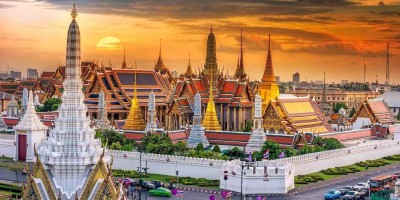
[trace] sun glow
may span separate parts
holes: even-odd
[[[97,49],[104,50],[120,50],[122,48],[121,44],[121,40],[115,37],[107,36],[109,37],[102,38],[97,44]]]

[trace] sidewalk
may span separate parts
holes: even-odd
[[[351,180],[362,177],[366,177],[373,176],[374,174],[390,170],[397,168],[399,168],[399,172],[400,170],[400,163],[395,163],[388,165],[384,166],[375,168],[372,168],[366,171],[358,172],[352,174],[336,177],[325,181],[321,181],[314,183],[308,184],[298,188],[296,188],[292,190],[287,194],[290,195],[294,195],[298,194],[312,190],[318,189],[323,187],[339,183],[346,181]]]

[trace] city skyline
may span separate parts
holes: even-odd
[[[212,23],[217,43],[217,57],[220,68],[228,69],[231,77],[236,69],[240,38],[240,29],[243,28],[244,62],[246,71],[251,81],[262,79],[259,71],[264,69],[266,60],[268,34],[271,34],[272,57],[276,76],[280,76],[282,81],[290,81],[294,72],[300,72],[302,80],[322,80],[323,72],[327,71],[327,82],[339,82],[343,80],[363,82],[363,60],[366,56],[367,73],[366,81],[375,82],[377,74],[380,83],[385,82],[386,50],[386,42],[390,42],[390,60],[391,82],[400,83],[400,77],[395,77],[400,71],[397,66],[399,62],[399,36],[396,32],[400,26],[395,19],[399,15],[400,1],[385,1],[380,5],[375,1],[332,1],[300,0],[296,1],[243,2],[238,0],[231,3],[224,1],[217,1],[212,6],[211,1],[199,1],[141,2],[127,3],[123,1],[103,1],[95,6],[95,1],[75,1],[81,9],[79,22],[84,25],[81,31],[82,37],[83,60],[88,61],[94,60],[108,65],[109,58],[114,67],[120,67],[123,59],[123,47],[126,47],[126,59],[129,66],[136,62],[139,68],[151,69],[158,57],[160,37],[162,41],[162,53],[164,62],[169,69],[181,73],[186,69],[190,50],[192,68],[204,67],[206,40]],[[26,73],[26,66],[34,66],[41,71],[54,71],[58,65],[64,65],[65,53],[65,26],[59,26],[69,20],[66,13],[72,2],[44,1],[0,1],[0,16],[5,19],[0,24],[5,30],[0,35],[0,65],[4,69],[9,65],[13,69]],[[150,5],[159,5],[155,9]],[[18,23],[22,26],[13,26]]]

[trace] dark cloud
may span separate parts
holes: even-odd
[[[357,56],[361,56],[376,57],[385,55],[384,51],[374,52],[362,49],[359,49],[351,45],[342,43],[332,43],[330,44],[320,44],[308,45],[293,49],[288,49],[284,51],[288,52],[303,53],[317,55],[323,55],[327,56],[332,55],[336,55]]]
[[[297,0],[297,2],[311,5],[326,6],[347,6],[356,4],[358,3],[346,0]]]
[[[7,4],[0,3],[0,9],[2,9],[11,8],[15,6],[9,5],[5,5]]]
[[[305,15],[321,13],[325,13],[331,11],[336,7],[353,5],[355,3],[345,0],[294,0],[290,1],[274,0],[221,0],[217,1],[213,0],[194,0],[190,1],[184,0],[172,0],[168,1],[150,0],[137,0],[133,1],[129,0],[76,0],[78,10],[82,12],[106,14],[112,14],[161,19],[169,18],[174,19],[206,19],[223,18],[232,16],[265,15]],[[56,6],[62,9],[70,9],[72,2],[59,0],[35,0],[37,1]]]

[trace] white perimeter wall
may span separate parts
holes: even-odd
[[[14,144],[14,140],[8,140],[0,139],[0,156],[3,157],[7,157],[14,158],[16,153],[16,145]]]
[[[381,141],[373,142],[358,145],[358,146],[340,149],[321,152],[286,158],[277,160],[278,162],[287,163],[292,163],[295,175],[303,175],[320,171],[325,169],[344,166],[353,164],[361,161],[378,159],[387,156],[391,155],[400,154],[400,140],[385,140]]]
[[[148,154],[142,153],[142,168],[144,168],[147,160],[148,173],[161,174],[166,175],[175,176],[178,169],[180,177],[187,177],[202,178],[218,180],[220,177],[220,166],[227,161],[219,160],[197,158],[193,158],[177,156],[172,156],[156,154]],[[112,169],[133,170],[138,170],[140,153],[136,152],[113,151],[109,151],[111,157],[113,155],[113,162]]]

